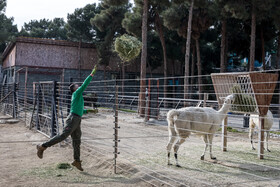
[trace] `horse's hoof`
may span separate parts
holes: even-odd
[[[267,150],[268,152],[272,152],[268,149]]]
[[[176,164],[176,167],[182,168],[181,167],[179,164]]]
[[[169,163],[166,165],[170,166],[173,164]]]
[[[200,159],[203,160],[204,160],[204,156],[201,156]]]
[[[256,150],[253,146],[252,149],[252,150]]]
[[[216,157],[211,157],[212,160],[216,160]]]

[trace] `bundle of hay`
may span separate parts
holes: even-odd
[[[121,36],[117,38],[116,37],[115,46],[115,50],[118,54],[121,59],[122,59],[122,63],[128,62],[134,59],[140,54],[142,45],[141,41],[139,41],[136,37],[125,34]]]
[[[235,85],[231,88],[231,92],[234,94],[235,94],[235,99],[233,103],[233,110],[244,112],[255,112],[256,108],[256,103],[254,97],[251,96],[244,93],[241,89],[240,85]]]

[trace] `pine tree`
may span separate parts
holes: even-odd
[[[8,43],[12,41],[15,36],[16,36],[18,32],[17,27],[16,25],[13,25],[13,18],[9,18],[5,15],[6,5],[6,0],[1,0],[0,3],[0,61],[2,58],[2,53],[5,49]]]
[[[243,20],[243,21],[250,20],[251,22],[250,46],[250,60],[249,64],[250,66],[249,71],[254,71],[255,67],[254,68],[255,57],[256,37],[256,30],[257,22],[259,22],[266,18],[272,8],[274,0],[268,0],[264,1],[260,0],[247,0],[245,1],[241,0],[235,1],[237,0],[227,0],[227,2],[225,6],[226,11],[230,13],[232,17]]]

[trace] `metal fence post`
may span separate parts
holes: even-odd
[[[71,93],[72,92],[68,91],[68,94],[66,98],[67,98],[67,117],[69,115],[71,107]],[[70,84],[72,84],[73,80],[73,78],[70,78]]]
[[[26,67],[25,70],[25,84],[24,89],[25,87],[24,98],[24,102],[25,116],[24,117],[26,125],[27,125],[27,88],[28,74],[28,67]]]
[[[120,140],[118,138],[118,130],[120,127],[118,125],[118,87],[116,84],[115,97],[115,107],[114,105],[115,116],[114,114],[115,119],[114,124],[115,122],[115,127],[113,128],[114,130],[114,172],[116,175],[117,171],[116,173],[117,165],[116,167],[117,161],[117,155],[119,154],[118,149],[118,142],[120,142]]]
[[[40,124],[40,120],[39,113],[43,112],[42,111],[42,105],[41,100],[42,102],[41,97],[41,91],[40,82],[38,82],[37,87],[37,95],[36,100],[38,101],[35,101],[34,108],[35,107],[36,107],[35,105],[37,105],[36,124],[36,129],[39,130],[40,130],[40,126],[39,122]]]
[[[57,125],[58,125],[56,121],[58,120],[56,120],[57,118],[57,106],[56,108],[57,102],[57,82],[55,81],[53,81],[53,88],[52,103],[52,108],[51,123],[51,137],[55,136],[57,133]]]
[[[4,82],[2,85],[1,83],[1,101],[2,101],[0,105],[0,109],[3,113],[3,100],[2,100],[4,96],[4,84],[5,86]]]
[[[16,81],[15,83],[14,81],[13,88],[13,118],[17,118],[17,107],[18,109],[17,104],[17,97],[16,99],[17,95],[16,93],[17,87]]]

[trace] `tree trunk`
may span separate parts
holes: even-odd
[[[175,92],[176,94],[175,89],[175,83],[176,85],[175,78],[175,62],[176,61],[172,60],[172,84],[173,82],[172,89],[172,93],[173,93],[172,97],[175,98]]]
[[[225,52],[224,57],[225,63],[224,61],[225,67],[225,71],[227,71],[228,62],[227,58],[228,48],[228,37],[226,33],[225,38]]]
[[[122,63],[122,93],[120,94],[125,95],[124,86],[125,72],[125,63]]]
[[[226,62],[225,56],[226,52],[225,54],[226,46],[226,33],[227,25],[227,21],[225,18],[222,22],[221,39],[221,46],[220,61],[221,59],[220,64],[220,72],[226,72],[226,65],[225,60]]]
[[[199,93],[198,91],[199,95],[199,100],[202,100],[203,97],[202,92],[202,76],[201,78],[202,72],[202,68],[201,64],[200,51],[199,43],[199,39],[197,39],[195,40],[196,44],[197,58],[197,62],[198,78],[198,83]]]
[[[176,61],[172,60],[172,97],[175,98],[176,96],[176,86],[175,83],[176,85],[175,76],[175,62]],[[175,104],[177,103],[173,102],[173,106],[171,107],[175,107]]]
[[[184,86],[184,98],[186,99],[188,98],[189,88],[189,67],[190,49],[191,40],[192,22],[193,12],[194,0],[191,1],[191,6],[189,8],[188,26],[187,31],[186,49],[185,58],[185,69]],[[185,103],[185,107],[187,105],[186,101]]]
[[[107,78],[106,69],[106,65],[104,65],[104,71],[103,69],[104,76],[103,74],[104,78],[103,77],[104,80],[104,87],[106,91],[108,90],[107,83]]]
[[[150,74],[150,78],[153,78],[151,65],[150,64],[148,60],[147,62],[148,67]]]
[[[265,59],[265,44],[263,32],[263,28],[261,24],[261,43],[262,55],[263,69],[264,70],[266,69],[266,65],[265,62],[266,64]]]
[[[194,95],[194,91],[195,77],[194,78],[195,74],[195,46],[193,46],[192,51],[193,49],[192,53],[192,57],[191,72],[191,90],[192,96]]]
[[[278,40],[277,53],[276,69],[280,68],[279,67],[280,59],[280,31],[278,31]]]
[[[157,31],[159,35],[160,40],[163,52],[164,68],[164,98],[167,98],[167,83],[168,85],[167,78],[167,61],[166,46],[165,42],[164,35],[163,31],[162,26],[158,12],[156,12],[155,22],[156,22]],[[167,108],[167,104],[168,103],[164,102],[164,108]]]
[[[249,71],[254,71],[254,67],[255,55],[255,46],[256,30],[256,21],[255,4],[253,3],[252,13],[251,28],[251,35],[250,52],[250,67]]]
[[[278,42],[277,50],[277,54],[276,67],[274,68],[279,69],[280,57],[280,29],[278,32],[278,40],[277,44]],[[280,104],[280,95],[278,95],[278,104]],[[280,79],[280,74],[278,70],[279,77],[278,78],[278,82]],[[278,110],[278,114],[280,117],[280,110]],[[280,89],[280,84],[278,84],[278,89]]]
[[[140,116],[143,117],[145,116],[145,99],[146,81],[146,69],[147,51],[147,27],[148,9],[148,0],[144,0],[143,12],[142,21],[142,48],[141,59],[141,63],[140,82],[140,99],[139,97],[140,105]]]

